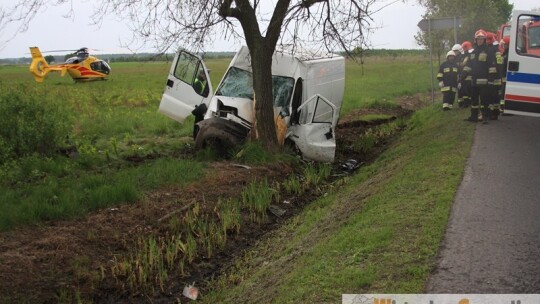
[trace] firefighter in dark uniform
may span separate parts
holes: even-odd
[[[509,37],[505,37],[500,41],[500,45],[501,45],[503,50],[502,55],[503,60],[502,61],[502,65],[498,68],[501,79],[500,99],[499,110],[502,115],[504,113],[505,99],[506,78],[508,61]]]
[[[500,97],[500,92],[502,81],[501,82],[500,68],[502,67],[503,61],[502,53],[499,50],[498,42],[494,33],[488,32],[487,35],[487,44],[492,50],[495,54],[497,71],[496,77],[488,84],[489,88],[490,99],[489,112],[490,113],[489,120],[497,120],[500,113],[499,111]]]
[[[452,109],[456,94],[458,85],[458,72],[459,68],[456,60],[456,56],[455,52],[451,50],[446,55],[447,60],[441,64],[437,77],[441,91],[443,95],[443,110],[448,110]]]
[[[471,70],[468,64],[470,57],[470,53],[472,50],[472,44],[468,41],[464,41],[461,46],[463,50],[463,53],[460,57],[458,65],[460,69],[459,81],[458,88],[458,104],[460,108],[466,108],[470,106],[470,102],[472,79]]]
[[[479,29],[475,34],[475,41],[474,50],[471,54],[471,57],[468,65],[471,69],[472,80],[471,95],[471,116],[466,120],[477,123],[479,110],[482,110],[483,123],[487,124],[489,119],[490,89],[489,83],[493,83],[497,76],[496,61],[495,54],[492,49],[487,45],[486,40],[487,36],[486,31]]]

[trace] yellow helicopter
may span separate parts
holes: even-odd
[[[49,65],[42,55],[42,54],[38,47],[30,47],[30,51],[32,56],[32,61],[29,68],[34,77],[37,82],[43,82],[46,75],[52,71],[59,71],[62,77],[68,72],[75,82],[80,82],[98,80],[106,80],[112,70],[106,62],[95,57],[89,55],[89,49],[84,47],[75,51],[74,56],[67,59],[65,63],[53,65]]]

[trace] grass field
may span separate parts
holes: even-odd
[[[68,76],[62,77],[58,74],[50,74],[44,83],[35,83],[26,66],[0,66],[0,86],[14,90],[21,95],[59,110],[57,120],[70,120],[71,130],[65,140],[66,146],[76,147],[78,157],[70,158],[55,155],[44,157],[33,155],[5,162],[0,169],[0,230],[9,230],[16,226],[48,220],[71,218],[99,208],[137,201],[144,192],[181,181],[189,182],[199,177],[205,164],[194,160],[184,160],[174,157],[185,152],[189,147],[192,124],[190,120],[181,125],[157,112],[161,95],[165,86],[170,63],[160,62],[141,63],[112,63],[110,80],[85,83],[74,83]],[[382,58],[370,57],[363,66],[349,61],[346,72],[346,88],[342,114],[359,107],[384,105],[391,103],[395,97],[429,90],[426,79],[428,60],[419,56]],[[207,62],[213,86],[217,85],[231,59],[212,59]],[[144,165],[134,166],[133,159],[144,160]],[[8,102],[9,98],[4,95],[1,102]],[[158,170],[163,177],[156,178]]]
[[[57,74],[53,74],[40,84],[34,82],[26,66],[0,67],[0,85],[16,87],[21,91],[32,94],[37,102],[47,103],[61,108],[72,123],[72,130],[66,142],[66,146],[76,146],[77,157],[54,156],[50,157],[30,156],[5,163],[0,174],[1,182],[0,207],[3,211],[0,216],[0,230],[10,229],[18,225],[83,215],[87,212],[108,206],[136,201],[146,191],[178,182],[187,183],[200,176],[203,164],[199,162],[184,160],[174,157],[187,148],[185,143],[191,132],[191,124],[180,125],[158,113],[157,108],[164,88],[169,67],[169,63],[160,62],[156,63],[121,63],[112,65],[113,73],[109,80],[76,84],[67,76],[62,78]],[[215,61],[213,68],[224,71],[227,61]],[[128,159],[145,160],[143,165],[137,165]]]
[[[307,205],[301,213],[292,217],[232,261],[233,265],[214,279],[199,301],[208,303],[229,302],[265,303],[316,303],[339,302],[342,293],[421,293],[434,263],[434,259],[443,235],[454,194],[459,184],[471,143],[474,125],[455,122],[463,116],[462,110],[444,112],[435,105],[418,111],[408,120],[398,125],[402,132],[392,146],[373,163],[359,169],[355,175],[341,180],[342,187],[328,187],[319,199]],[[192,156],[191,120],[181,125],[157,113],[169,67],[169,63],[113,63],[110,80],[76,85],[69,78],[52,75],[42,84],[35,83],[25,66],[0,66],[0,105],[20,100],[42,104],[55,111],[50,117],[64,121],[70,127],[64,143],[72,157],[33,154],[2,161],[0,169],[0,230],[4,231],[45,221],[82,217],[95,210],[141,201],[146,193],[172,185],[183,187],[208,174],[208,161]],[[394,106],[396,98],[430,91],[428,60],[419,55],[403,56],[368,57],[363,66],[348,61],[346,68],[346,84],[342,115],[361,107],[382,108]],[[171,245],[189,247],[172,230],[165,232],[167,238],[156,236],[138,240],[126,259],[111,266],[90,267],[93,257],[80,257],[74,272],[99,274],[90,282],[103,280],[106,270],[114,270],[116,275],[133,279],[134,290],[148,295],[143,289],[167,280],[160,275],[137,280],[135,273],[143,277],[147,273],[168,274],[161,269],[177,262],[179,249]],[[265,180],[246,184],[240,205],[220,206],[225,230],[238,228],[238,211],[243,206],[252,211],[254,223],[267,214],[265,210],[273,194]],[[216,59],[207,61],[214,88],[228,65],[229,59]],[[58,302],[82,302],[76,286],[75,292],[58,290]],[[282,185],[293,190],[299,187],[292,174]],[[331,169],[325,166],[312,176],[327,176]],[[45,121],[35,122],[22,120],[36,129]],[[205,238],[198,236],[194,246],[203,246]],[[184,216],[195,219],[197,207]],[[379,119],[381,114],[369,114],[366,119]],[[167,259],[154,259],[164,251]],[[150,267],[145,270],[135,266],[144,264]],[[213,233],[197,231],[197,236]],[[70,278],[55,278],[68,283]],[[208,230],[220,231],[210,224]],[[121,257],[115,252],[114,260]]]

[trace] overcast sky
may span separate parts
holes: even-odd
[[[131,32],[125,24],[111,16],[102,23],[101,27],[90,25],[91,21],[90,17],[93,11],[93,5],[91,1],[81,0],[74,0],[74,18],[62,18],[69,10],[69,6],[49,7],[42,10],[31,22],[27,31],[16,35],[12,38],[16,31],[15,27],[9,27],[0,32],[0,58],[30,57],[28,47],[37,45],[42,51],[53,50],[69,50],[84,47],[106,50],[105,54],[113,52],[130,41],[131,37]],[[380,2],[386,4],[393,3],[374,15],[372,26],[377,28],[370,36],[370,41],[374,48],[402,49],[420,48],[415,42],[414,37],[418,30],[417,25],[421,19],[425,9],[416,4],[416,0],[410,0],[405,3],[401,1],[385,0]],[[240,45],[225,41],[219,41],[208,47],[207,51],[236,51]],[[514,3],[514,9],[528,10],[540,6],[539,0],[516,0],[508,2]],[[0,7],[11,6],[16,0],[0,0]],[[138,49],[137,52],[154,51],[151,47],[143,49]]]

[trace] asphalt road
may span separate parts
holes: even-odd
[[[491,122],[487,125],[477,124],[472,150],[466,168],[463,180],[456,195],[445,237],[438,258],[438,266],[426,285],[426,293],[540,293],[540,118],[520,116],[503,116],[501,120]]]

